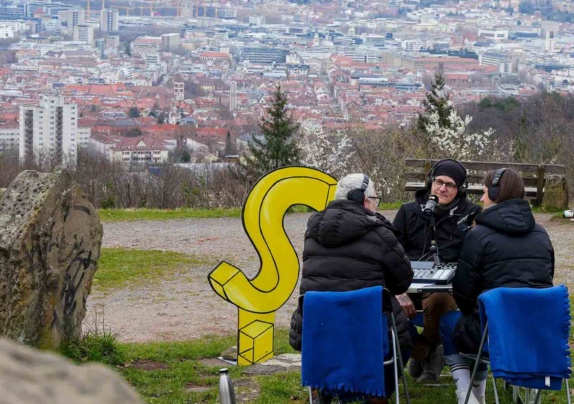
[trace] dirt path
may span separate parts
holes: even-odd
[[[118,247],[168,250],[201,255],[208,264],[190,269],[173,281],[162,281],[145,288],[128,288],[114,291],[104,296],[95,288],[88,301],[88,315],[86,327],[92,327],[90,318],[96,309],[104,312],[105,326],[118,334],[120,340],[130,342],[183,340],[195,338],[209,334],[232,333],[236,331],[237,309],[217,296],[207,283],[207,274],[223,259],[242,269],[250,277],[255,275],[259,267],[258,257],[244,232],[240,219],[223,218],[219,219],[190,219],[161,222],[157,221],[148,221],[113,223],[104,223],[104,247]],[[537,221],[545,227],[551,236],[556,252],[557,269],[555,279],[556,283],[574,284],[574,222],[552,221],[549,214],[536,214]],[[292,214],[285,218],[285,229],[297,252],[301,256],[303,236],[309,214]],[[287,327],[298,295],[297,290],[287,303],[276,314],[276,326]],[[396,211],[383,212],[391,221]]]

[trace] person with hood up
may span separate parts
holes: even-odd
[[[519,287],[542,288],[552,287],[555,263],[553,246],[547,233],[542,226],[536,223],[529,204],[524,198],[525,194],[523,181],[519,174],[511,169],[502,168],[488,173],[484,182],[484,193],[481,199],[485,209],[475,217],[475,225],[468,233],[464,241],[453,283],[453,294],[460,311],[446,314],[441,321],[441,332],[445,353],[446,364],[450,367],[457,388],[458,404],[463,403],[469,388],[472,362],[457,353],[462,352],[477,354],[481,338],[481,326],[478,311],[478,297],[482,292],[499,287]],[[469,404],[485,404],[485,393],[487,369],[485,364],[480,364],[475,383],[472,387]]]
[[[393,223],[401,233],[398,238],[411,261],[432,261],[431,242],[433,238],[432,223],[434,219],[435,227],[434,235],[439,258],[442,263],[458,261],[460,250],[466,233],[457,225],[459,220],[481,211],[479,206],[467,200],[466,193],[467,172],[465,167],[457,160],[444,159],[437,162],[428,173],[426,187],[415,192],[415,201],[401,205]],[[447,293],[426,293],[421,296],[409,296],[405,294],[397,297],[404,309],[408,318],[413,319],[416,314],[415,305],[411,299],[417,300],[417,306],[422,306],[424,325],[423,333],[416,339],[414,349],[408,367],[409,374],[423,384],[437,382],[444,364],[444,360],[439,331],[440,318],[446,313],[457,308],[453,297]],[[431,195],[437,196],[438,202],[434,213],[425,212],[425,207]]]
[[[413,273],[409,260],[395,235],[396,230],[392,224],[376,211],[381,199],[376,195],[373,182],[366,174],[349,174],[338,182],[334,200],[323,211],[315,213],[309,218],[304,243],[302,275],[299,294],[303,295],[308,291],[350,291],[375,286],[384,286],[394,295],[403,294],[411,284]],[[412,327],[394,296],[392,304],[396,318],[401,352],[410,354],[412,343],[410,335]],[[294,349],[301,351],[302,325],[301,306],[292,315],[289,342]],[[386,397],[390,396],[394,387],[393,371],[385,371]],[[376,401],[373,397],[371,402],[386,403],[386,399]]]

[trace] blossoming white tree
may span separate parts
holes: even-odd
[[[351,138],[344,134],[341,135],[327,132],[320,125],[302,124],[302,131],[303,133],[299,140],[299,145],[302,157],[301,161],[304,165],[319,169],[336,177],[337,178],[347,173],[350,167],[350,163],[355,152],[352,148]]]
[[[492,160],[496,140],[493,137],[494,130],[491,128],[485,131],[477,133],[467,133],[467,129],[473,118],[469,116],[463,118],[459,116],[455,109],[452,109],[448,117],[449,126],[442,126],[440,122],[440,117],[438,111],[433,111],[426,116],[427,121],[424,127],[426,132],[428,141],[437,148],[440,155],[446,158],[452,158],[461,160],[478,159],[487,157]]]

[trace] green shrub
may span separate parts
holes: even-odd
[[[110,332],[104,332],[100,333],[88,333],[78,342],[71,342],[64,345],[61,349],[62,354],[78,363],[94,362],[98,362],[113,366],[122,365],[126,360],[126,356],[124,352],[121,348],[116,336]]]

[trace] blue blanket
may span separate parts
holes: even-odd
[[[383,363],[384,359],[384,339],[388,347],[387,326],[382,314],[382,287],[378,286],[349,292],[307,292],[304,297],[303,316],[302,366],[302,385],[317,388],[359,393],[375,396],[383,396],[384,392]]]
[[[541,289],[525,288],[497,288],[484,293],[479,298],[479,303],[482,325],[488,320],[489,347],[491,366],[494,377],[500,377],[517,386],[560,390],[563,378],[569,378],[571,373],[571,364],[568,340],[570,327],[570,305],[567,288],[562,286]]]

